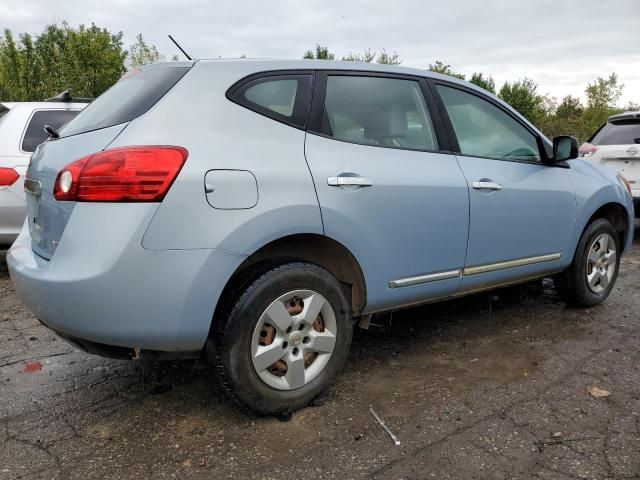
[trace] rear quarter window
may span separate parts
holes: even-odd
[[[262,74],[243,80],[231,87],[227,94],[228,98],[234,102],[258,113],[297,128],[305,128],[311,100],[313,74]]]
[[[33,152],[39,144],[43,143],[48,137],[44,129],[45,125],[49,125],[55,130],[57,130],[69,121],[78,115],[79,110],[39,110],[32,115],[28,124],[20,146],[21,150],[25,152]]]
[[[612,123],[607,123],[599,130],[594,135],[588,142],[594,145],[619,145],[640,144],[640,120],[623,120]]]
[[[159,101],[186,73],[191,67],[162,66],[139,70],[134,70],[126,74],[108,90],[94,101],[59,133],[63,137],[109,127],[122,123],[128,122],[143,114]]]

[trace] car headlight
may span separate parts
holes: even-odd
[[[618,172],[617,177],[620,182],[626,189],[630,196],[632,196],[632,192],[630,183],[628,181],[622,174],[619,173]]]

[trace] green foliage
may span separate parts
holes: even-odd
[[[379,64],[400,65],[401,61],[397,53],[388,54],[384,48],[378,55],[376,52],[372,52],[371,49],[367,49],[363,54],[355,54],[350,52],[347,56],[341,58],[342,61],[350,61],[368,63],[375,62]]]
[[[136,42],[130,46],[130,47],[126,61],[127,70],[135,69],[147,64],[157,63],[165,60],[164,55],[160,54],[154,45],[148,45],[144,40],[142,34],[138,34],[136,38]],[[177,56],[173,57],[177,60]]]
[[[608,117],[621,111],[615,107],[624,89],[624,84],[619,84],[617,75],[612,73],[606,78],[598,77],[594,82],[587,85],[585,92],[587,103],[583,113],[582,118],[585,129],[589,130],[593,132],[606,121]]]
[[[303,58],[307,59],[330,60],[334,60],[335,56],[333,53],[329,52],[328,47],[317,44],[314,52],[313,50],[309,50],[305,52]]]
[[[437,61],[433,64],[429,64],[428,70],[433,72],[451,76],[459,79],[464,80],[466,75],[453,72],[448,64],[445,64],[439,60],[435,60]]]
[[[65,22],[60,24],[48,25],[40,35],[20,34],[17,42],[11,30],[5,30],[0,40],[0,101],[39,101],[70,88],[74,97],[97,97],[117,81],[127,69],[136,68],[141,65],[164,60],[164,56],[159,53],[155,46],[146,44],[141,34],[137,36],[130,53],[123,49],[122,32],[114,34],[93,24],[89,26],[81,25],[74,27]]]
[[[559,118],[568,118],[579,117],[583,113],[584,109],[579,99],[569,95],[564,97],[561,103],[557,107],[555,111],[555,116]]]
[[[532,79],[525,78],[512,83],[506,81],[500,89],[498,96],[510,105],[531,122],[538,125],[547,113],[545,108],[544,97],[537,93],[537,85]]]
[[[63,22],[61,25],[50,25],[34,39],[28,34],[21,34],[17,43],[11,31],[5,29],[4,36],[0,42],[0,99],[7,101],[21,101],[40,100],[56,94],[65,89],[72,89],[74,95],[80,97],[96,97],[117,81],[124,71],[123,65],[127,53],[122,48],[122,32],[113,34],[92,24],[89,28],[84,25],[74,28]]]
[[[495,94],[495,83],[494,79],[490,76],[484,77],[483,73],[479,73],[474,72],[469,82],[473,84],[480,87],[493,94]]]
[[[350,53],[346,56],[341,59],[343,61],[349,61],[366,63],[370,63],[374,61],[376,57],[376,52],[373,52],[368,48],[362,55],[358,54]]]

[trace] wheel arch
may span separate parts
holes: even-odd
[[[597,219],[604,219],[610,222],[618,235],[619,244],[621,249],[623,249],[626,243],[628,232],[631,227],[632,230],[633,226],[629,224],[629,213],[624,205],[618,202],[613,201],[604,204],[597,208],[590,216],[580,231],[580,235],[578,237],[578,242],[586,229]]]
[[[223,296],[251,266],[271,259],[282,258],[304,261],[316,264],[331,272],[342,283],[350,287],[352,309],[355,317],[365,308],[367,291],[365,278],[361,266],[351,251],[341,243],[325,235],[310,233],[298,233],[289,235],[275,239],[259,247],[240,264],[228,281],[223,291]]]

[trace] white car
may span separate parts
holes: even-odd
[[[580,147],[580,155],[587,158],[591,161],[614,168],[629,183],[634,201],[635,213],[636,217],[640,219],[640,111],[623,113],[609,117],[606,123],[599,128],[588,141]]]
[[[67,101],[71,98],[67,94],[42,102],[0,102],[0,248],[11,244],[17,236],[24,222],[26,215],[26,200],[23,188],[24,178],[31,154],[39,144],[47,140],[48,134],[43,127],[48,124],[54,132],[84,108],[87,104]]]

